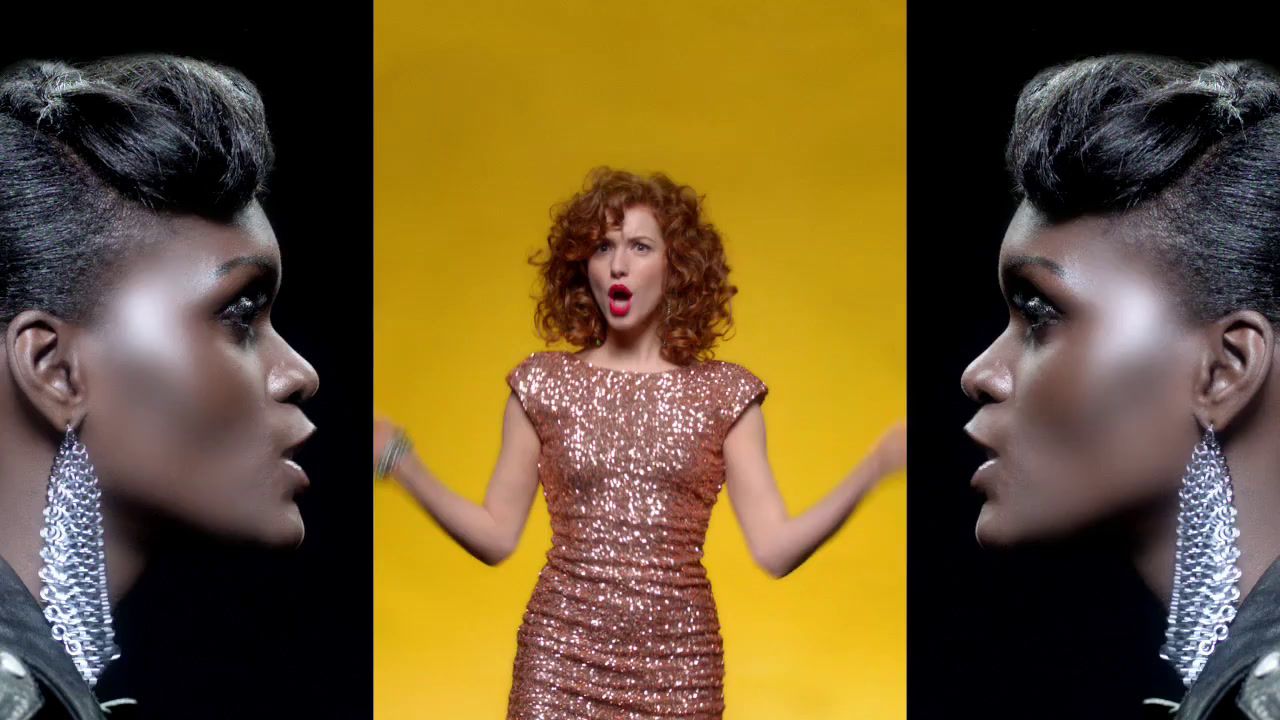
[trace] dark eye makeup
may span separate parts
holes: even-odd
[[[230,300],[221,306],[217,314],[219,321],[228,328],[238,342],[242,343],[252,341],[255,337],[255,327],[264,316],[273,298],[273,288],[267,276],[259,275],[240,288]]]
[[[1051,327],[1062,321],[1063,313],[1033,282],[1021,277],[1015,277],[1012,281],[1008,290],[1008,301],[1010,306],[1025,323],[1031,336],[1039,338]]]

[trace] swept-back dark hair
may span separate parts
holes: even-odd
[[[1017,193],[1054,223],[1086,215],[1117,216],[1133,236],[1153,241],[1171,278],[1178,282],[1190,316],[1209,320],[1239,309],[1253,309],[1280,323],[1280,113],[1280,80],[1272,68],[1250,61],[1201,65],[1164,57],[1116,55],[1088,59],[1044,70],[1025,86],[1018,101],[1006,159]]]
[[[261,99],[254,85],[235,70],[187,58],[153,55],[109,58],[77,65],[46,61],[24,61],[0,72],[0,329],[24,309],[42,309],[71,320],[88,320],[115,263],[157,218],[166,214],[187,214],[227,222],[262,193],[273,155]]]

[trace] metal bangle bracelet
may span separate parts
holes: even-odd
[[[404,430],[397,428],[392,438],[382,453],[375,467],[375,478],[384,479],[393,471],[403,456],[412,448],[412,444]]]
[[[375,477],[382,480],[389,475],[394,468],[405,451],[409,441],[403,430],[398,428],[381,455],[375,469]]]
[[[402,429],[397,429],[394,435],[383,449],[383,454],[378,460],[378,466],[375,470],[375,477],[382,480],[393,471],[410,444],[408,438]]]

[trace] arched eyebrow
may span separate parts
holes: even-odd
[[[1021,255],[1011,257],[1003,266],[1002,273],[1007,274],[1015,272],[1027,267],[1043,267],[1059,277],[1065,277],[1065,270],[1062,265],[1051,259],[1041,256],[1032,256]]]
[[[218,266],[215,271],[215,276],[220,277],[224,276],[239,267],[246,266],[253,266],[270,273],[278,273],[278,269],[273,258],[267,255],[253,255],[249,256],[240,256],[227,261]]]
[[[221,264],[216,268],[214,274],[215,278],[221,278],[241,267],[252,267],[258,270],[264,277],[269,287],[277,287],[280,275],[280,270],[276,261],[272,256],[261,254],[257,255],[249,255],[236,257]]]
[[[999,283],[1002,293],[1019,278],[1029,282],[1031,280],[1024,271],[1028,268],[1037,267],[1044,268],[1057,277],[1064,278],[1066,273],[1062,265],[1046,257],[1038,256],[1017,255],[1011,257],[1000,266],[999,273]]]

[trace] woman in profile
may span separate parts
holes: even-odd
[[[998,279],[1009,309],[1008,327],[963,373],[964,392],[981,406],[965,430],[989,455],[972,480],[985,497],[975,532],[983,546],[1005,546],[1105,529],[1168,609],[1166,640],[1161,651],[1188,687],[1178,718],[1273,717],[1280,704],[1280,458],[1280,361],[1276,352],[1280,297],[1280,80],[1272,69],[1247,61],[1202,66],[1160,57],[1108,56],[1045,70],[1022,89],[1006,156],[1021,203],[1008,227],[1000,252]]]
[[[297,405],[317,391],[316,371],[274,331],[269,316],[281,277],[280,253],[271,227],[258,202],[273,157],[261,101],[255,88],[236,71],[184,58],[136,55],[73,66],[56,62],[22,62],[0,76],[0,448],[0,716],[101,718],[93,687],[107,663],[117,656],[111,609],[139,575],[164,526],[175,522],[222,536],[287,547],[301,542],[304,527],[294,498],[307,484],[306,475],[290,457],[315,429]]]
[[[547,341],[564,340],[581,350],[533,352],[510,372],[501,451],[483,504],[477,505],[447,489],[409,449],[407,437],[384,420],[375,423],[376,472],[396,478],[457,543],[485,563],[498,564],[514,551],[540,483],[552,520],[553,542],[519,630],[507,716],[513,719],[662,717],[720,718],[723,711],[723,648],[716,608],[701,558],[710,512],[725,485],[752,555],[765,572],[779,578],[793,571],[844,523],[869,488],[905,465],[905,427],[896,427],[827,497],[799,517],[789,517],[769,468],[761,403],[768,389],[744,366],[708,358],[731,322],[729,271],[719,233],[703,216],[697,193],[659,174],[645,177],[602,167],[591,174],[583,191],[558,208],[540,267],[544,289],[537,311],[538,326]]]

